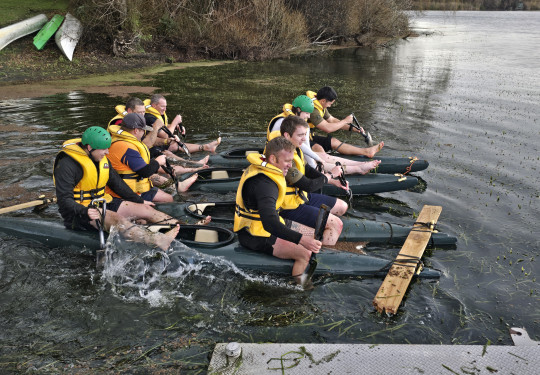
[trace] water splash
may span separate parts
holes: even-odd
[[[166,252],[150,248],[144,244],[124,240],[115,228],[110,233],[106,246],[103,277],[112,288],[117,297],[130,301],[145,300],[152,306],[159,306],[170,305],[179,299],[200,304],[203,300],[193,298],[193,294],[200,294],[203,288],[211,289],[213,285],[220,285],[233,283],[242,284],[246,282],[253,283],[259,283],[280,288],[298,289],[296,285],[289,284],[287,279],[278,279],[263,275],[250,274],[240,269],[233,263],[222,258],[201,253],[177,241],[172,242],[170,251]]]

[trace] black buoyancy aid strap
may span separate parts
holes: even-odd
[[[251,215],[254,214],[254,212],[250,212],[245,209],[243,209],[238,205],[236,205],[236,214],[241,217],[242,217],[255,221],[261,221],[260,217],[257,217]]]

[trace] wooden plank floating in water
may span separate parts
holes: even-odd
[[[434,230],[434,227],[442,211],[442,206],[435,206],[425,205],[422,209],[418,217],[401,250],[380,287],[373,301],[373,304],[379,313],[387,312],[386,314],[391,315],[396,313],[419,263],[421,258]]]

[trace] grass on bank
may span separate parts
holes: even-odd
[[[45,13],[49,18],[56,13],[60,13],[65,14],[68,8],[69,0],[3,0],[0,3],[0,27],[6,26],[23,20],[30,17],[43,13]]]

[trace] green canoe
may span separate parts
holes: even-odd
[[[407,226],[385,222],[376,221],[344,216],[341,217],[344,226],[339,240],[351,242],[368,242],[372,244],[382,244],[403,245],[413,226]],[[218,202],[201,202],[197,203],[193,202],[181,203],[157,203],[155,208],[172,216],[184,221],[187,214],[199,220],[209,215],[212,217],[212,224],[222,224],[228,227],[232,227],[235,207],[235,201],[220,201]],[[432,246],[454,246],[457,242],[457,238],[441,232],[433,233],[429,245]]]
[[[233,232],[223,228],[209,226],[183,225],[176,239],[201,253],[222,258],[234,263],[240,269],[290,276],[293,262],[249,250],[239,245]],[[100,246],[97,232],[75,231],[66,229],[58,220],[50,220],[15,217],[0,217],[0,231],[15,236],[25,239],[39,242],[49,247],[74,247],[79,249],[84,248],[95,251]],[[380,277],[385,275],[392,264],[391,260],[370,256],[350,253],[328,249],[324,249],[317,256],[318,264],[315,274],[327,274],[343,276],[361,276]],[[167,254],[171,263],[167,268],[167,272],[172,272],[187,261],[180,250]],[[215,234],[216,242],[203,242],[194,240],[201,229]],[[433,269],[424,268],[418,276],[424,278],[436,279],[440,277],[441,272]]]
[[[374,174],[370,173],[365,175],[347,175],[346,177],[349,183],[349,187],[354,195],[365,195],[409,189],[418,184],[418,178],[411,176],[396,176],[388,174]],[[226,193],[236,191],[243,171],[242,168],[215,167],[197,171],[198,178],[190,188],[192,191],[197,190],[218,193]],[[322,190],[323,194],[335,196],[346,196],[346,191],[333,185],[325,184]],[[181,175],[181,180],[188,178],[195,173]]]
[[[64,16],[56,14],[47,22],[34,38],[33,43],[38,50],[42,50],[47,42],[56,32],[64,20]]]
[[[367,162],[373,160],[382,160],[375,172],[383,174],[405,173],[409,173],[421,171],[427,168],[429,164],[426,160],[416,159],[413,157],[400,157],[376,156],[372,159],[362,156],[334,154],[337,156],[356,161]],[[250,148],[239,148],[221,152],[210,156],[209,163],[213,166],[236,167],[247,167],[249,163],[246,158],[246,154],[253,152],[262,153],[263,149],[256,147]]]

